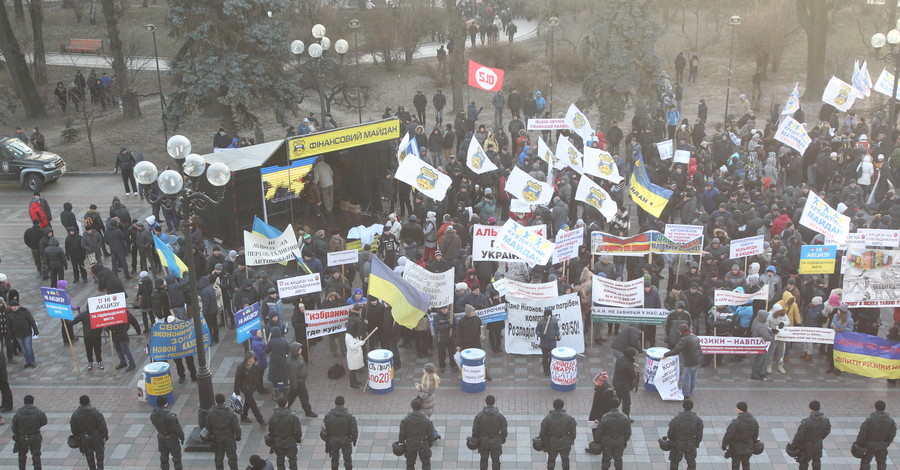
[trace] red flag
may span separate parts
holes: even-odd
[[[486,67],[469,59],[468,74],[468,85],[480,89],[488,91],[498,91],[502,89],[504,74],[504,70],[496,68]]]

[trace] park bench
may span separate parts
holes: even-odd
[[[98,53],[103,50],[103,39],[70,39],[67,45],[61,45],[60,48],[62,53],[71,52],[80,52],[84,53],[88,52],[93,53]]]

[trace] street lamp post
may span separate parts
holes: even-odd
[[[156,37],[155,33],[157,28],[152,24],[145,25],[145,29],[151,33],[153,38],[154,52],[158,85],[161,107],[161,116],[165,138],[168,142],[167,126],[165,118],[165,108],[166,106],[161,84],[161,76],[159,62],[159,57]]]
[[[892,99],[890,100],[889,123],[887,134],[887,140],[889,148],[882,152],[885,156],[889,158],[894,147],[895,131],[897,116],[897,108],[898,76],[900,76],[900,48],[897,47],[900,42],[900,19],[896,24],[896,29],[893,29],[886,34],[880,33],[874,34],[871,38],[871,44],[875,50],[879,59],[886,60],[893,63],[894,67],[894,80],[892,92]],[[878,54],[886,44],[891,47],[883,54]]]
[[[732,27],[731,34],[731,40],[729,58],[728,75],[726,93],[725,113],[724,118],[727,122],[730,96],[730,84],[732,76],[732,69],[733,53],[734,39],[735,27],[741,23],[741,18],[736,15],[731,17],[729,21]]]
[[[360,55],[358,44],[358,29],[360,25],[359,20],[354,18],[349,23],[350,28],[353,29],[354,39],[355,61],[355,70],[357,94],[358,120],[360,125],[362,122],[361,89],[359,75],[359,53]]]
[[[307,62],[316,73],[317,86],[320,102],[321,126],[324,126],[326,111],[326,103],[324,90],[325,70],[324,58],[331,45],[331,40],[325,36],[326,30],[322,24],[317,24],[312,27],[311,32],[315,41],[306,48],[302,40],[295,40],[290,43],[290,51],[299,57],[306,49],[311,59]],[[345,54],[350,47],[345,39],[340,39],[335,42],[335,51],[341,55]]]
[[[190,234],[190,216],[210,206],[219,204],[224,199],[224,186],[230,181],[231,175],[230,169],[223,163],[217,162],[207,166],[202,156],[190,153],[191,149],[190,141],[184,136],[176,135],[167,140],[167,152],[177,161],[183,161],[179,171],[169,169],[160,173],[152,162],[145,160],[135,165],[134,172],[137,182],[141,184],[151,203],[158,203],[164,208],[175,211],[181,219],[181,228],[186,245],[184,261],[190,277],[188,284],[191,301],[188,306],[189,315],[193,321],[197,348],[196,352],[198,363],[197,377],[199,401],[198,418],[198,426],[192,433],[186,449],[191,450],[208,449],[208,445],[202,443],[199,437],[200,430],[205,427],[208,410],[214,405],[214,392],[202,328],[202,320],[197,300],[198,296],[197,282],[201,276],[194,264],[193,243]],[[200,187],[200,178],[204,173],[213,188],[212,196],[205,194]],[[152,185],[154,181],[158,182],[161,194],[153,196]]]
[[[549,18],[548,22],[550,26],[550,66],[549,101],[549,111],[552,118],[553,114],[553,102],[554,94],[553,96],[554,68],[554,57],[555,35],[554,37],[555,28],[559,23],[558,18],[554,16]]]

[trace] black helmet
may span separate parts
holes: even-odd
[[[801,454],[801,450],[799,446],[795,446],[793,443],[788,443],[785,449],[786,452],[789,457],[796,458],[800,456]]]
[[[658,439],[658,443],[661,450],[665,452],[671,451],[672,449],[672,442],[668,440],[667,436],[663,436]]]

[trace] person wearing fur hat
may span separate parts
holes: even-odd
[[[612,384],[609,379],[607,372],[602,371],[594,376],[594,390],[591,409],[587,420],[599,425],[600,421],[606,413],[613,409],[612,400],[616,398],[616,392]],[[592,442],[598,442],[598,427],[592,428]]]

